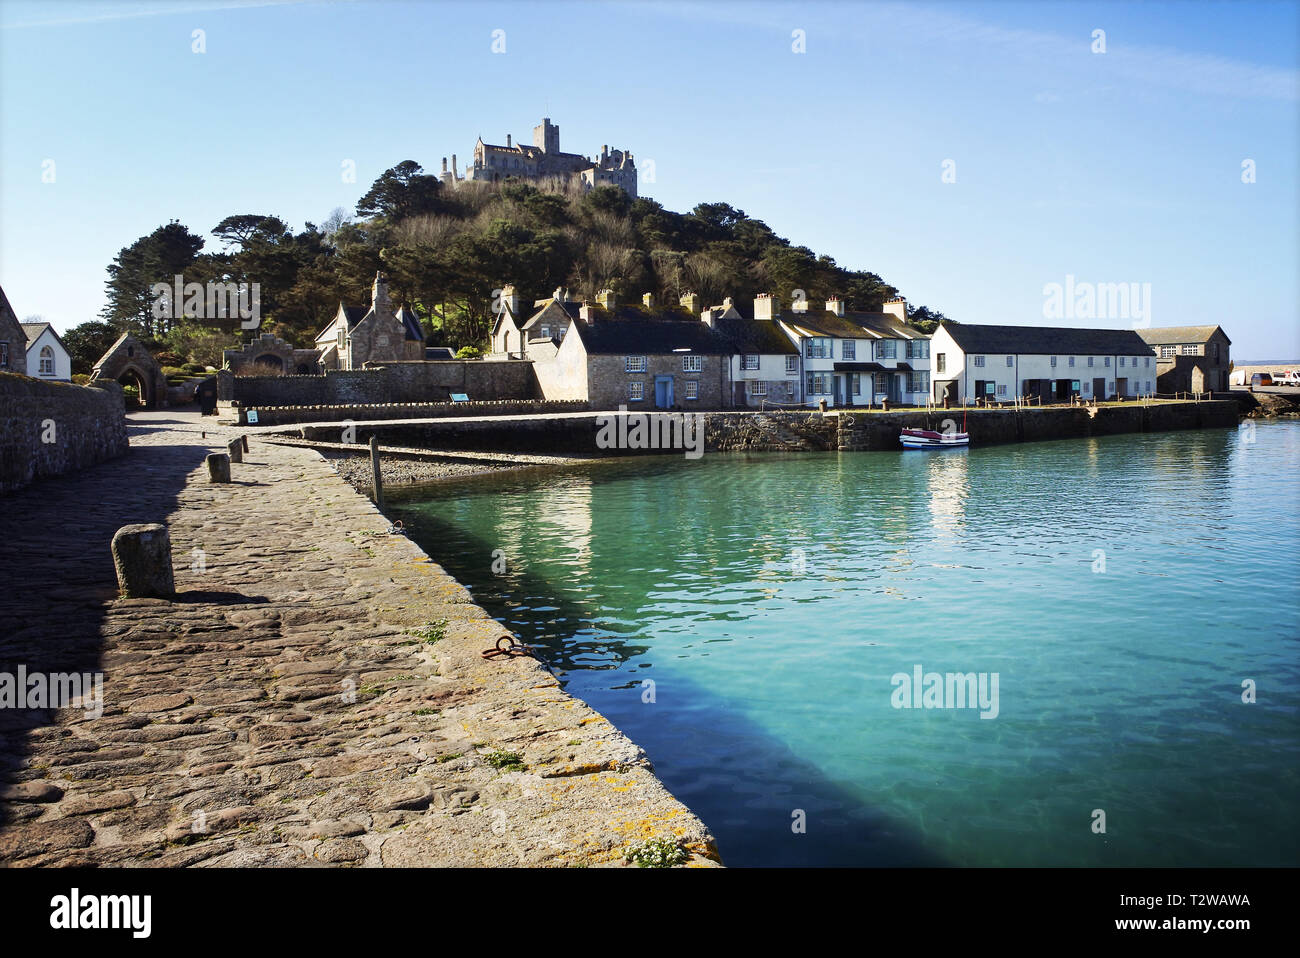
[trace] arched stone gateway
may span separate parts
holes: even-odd
[[[99,358],[92,371],[91,380],[103,379],[139,385],[141,402],[148,408],[166,407],[166,379],[159,365],[141,342],[129,333],[125,333]]]

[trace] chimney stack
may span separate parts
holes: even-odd
[[[907,323],[907,317],[906,300],[901,296],[883,303],[882,312],[895,316],[901,323]]]
[[[643,306],[648,310],[653,311],[655,305],[654,300],[654,294],[649,292],[643,294],[642,300],[643,302]]]
[[[390,301],[386,281],[381,272],[377,272],[372,289],[372,307],[378,317],[393,313]]]
[[[592,304],[584,303],[579,308],[579,318],[589,324],[594,323],[598,317],[598,310]]]
[[[837,296],[833,296],[825,302],[825,307],[826,311],[834,313],[839,316],[845,316],[845,302]]]
[[[598,291],[597,298],[598,304],[611,313],[616,309],[616,294],[610,289],[606,288]]]
[[[507,148],[512,148],[512,135],[508,133],[506,139],[506,144]]]
[[[520,319],[520,313],[521,303],[520,298],[515,288],[512,284],[507,284],[502,290],[501,301],[504,308],[510,313],[511,317],[517,321]]]
[[[758,293],[754,301],[754,320],[773,320],[780,317],[779,300],[767,293]]]
[[[680,305],[689,313],[693,316],[699,315],[701,311],[701,305],[700,298],[695,292],[687,292],[680,297]]]

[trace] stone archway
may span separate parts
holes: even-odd
[[[92,371],[91,378],[117,381],[134,378],[139,382],[142,402],[148,409],[166,406],[166,379],[159,365],[141,342],[129,333],[125,333],[99,358]]]

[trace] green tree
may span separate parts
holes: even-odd
[[[356,209],[358,215],[368,217],[381,217],[394,223],[412,216],[440,211],[439,196],[441,184],[436,176],[424,174],[420,165],[408,159],[384,172],[372,185],[370,189],[358,202]]]
[[[89,374],[94,365],[120,335],[121,331],[110,322],[99,320],[91,320],[71,328],[61,334],[61,338],[71,358],[72,372],[76,374]]]

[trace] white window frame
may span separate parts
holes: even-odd
[[[639,356],[625,356],[625,373],[643,373],[647,371],[648,365],[647,355]]]
[[[702,371],[702,357],[698,356],[688,355],[682,357],[682,371],[685,373],[697,373]]]
[[[787,375],[797,375],[799,371],[798,364],[799,356],[787,354],[785,358],[785,371]]]
[[[628,381],[628,401],[644,401],[644,381]]]
[[[1009,368],[1014,365],[1014,355],[1006,355],[1006,366]]]
[[[684,384],[684,398],[688,400],[698,400],[699,396],[699,380],[686,380]]]
[[[749,380],[747,383],[747,391],[750,396],[761,397],[766,397],[767,393],[767,382],[763,380]]]
[[[741,354],[741,371],[756,371],[760,369],[761,365],[761,356],[758,354]]]
[[[856,360],[856,340],[844,340],[842,346],[842,360]]]
[[[986,357],[983,355],[975,355],[973,358],[973,365],[977,368],[984,368],[986,364]]]

